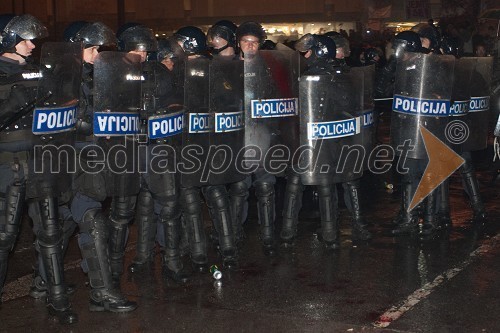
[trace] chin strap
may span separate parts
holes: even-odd
[[[219,54],[230,46],[229,43],[224,46],[218,49],[212,48],[212,53],[216,55]]]
[[[19,56],[25,60],[26,63],[27,61],[27,63],[31,61],[28,59],[31,59],[27,56],[22,55],[16,51],[16,52],[13,53]]]

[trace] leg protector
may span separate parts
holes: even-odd
[[[139,193],[137,201],[137,210],[135,220],[138,234],[137,238],[136,255],[132,263],[128,268],[130,272],[137,272],[142,270],[149,263],[153,261],[154,249],[157,226],[157,219],[154,213],[154,203],[152,195],[149,191],[144,190]]]
[[[224,257],[236,257],[236,249],[232,227],[232,221],[230,211],[230,206],[229,197],[227,192],[225,186],[221,185],[215,186],[207,186],[202,189],[204,195],[218,236],[220,253]]]
[[[465,163],[461,168],[461,172],[464,185],[466,191],[469,197],[471,207],[473,211],[474,217],[474,221],[481,223],[486,222],[487,216],[482,198],[480,193],[479,186],[477,179],[475,175],[473,166],[470,158],[465,158]]]
[[[274,250],[274,231],[275,209],[275,199],[274,184],[260,181],[255,183],[255,188],[257,200],[258,214],[261,231],[261,237],[266,254],[273,254]]]
[[[418,216],[416,208],[410,211],[408,211],[414,191],[413,187],[413,183],[407,179],[403,178],[402,187],[402,215],[398,225],[394,228],[391,232],[393,236],[408,235],[413,235],[418,233]]]
[[[249,194],[249,189],[247,181],[244,180],[239,182],[231,184],[229,190],[230,205],[232,220],[232,224],[233,232],[235,236],[235,241],[238,242],[244,238],[243,227],[245,213],[245,209],[248,208],[247,203],[248,198]]]
[[[435,236],[437,229],[436,205],[435,190],[430,194],[429,194],[425,200],[424,210],[423,223],[422,228],[421,235],[426,238],[432,238]]]
[[[123,261],[128,232],[128,225],[132,220],[134,216],[136,197],[134,196],[129,196],[125,197],[113,197],[109,219],[110,223],[109,228],[110,228],[109,241],[111,266],[114,282],[118,284],[123,271]]]
[[[439,229],[443,228],[447,228],[451,226],[450,206],[449,199],[449,179],[446,179],[436,190],[435,199],[436,205],[435,209],[436,211],[436,227]]]
[[[338,213],[337,215],[338,199],[337,191],[335,185],[325,184],[327,185],[317,185],[321,218],[321,232],[323,241],[330,247],[335,248],[339,246]]]
[[[359,180],[349,181],[343,184],[344,189],[350,203],[351,208],[352,220],[352,239],[357,240],[366,241],[371,239],[372,237],[371,233],[367,229],[367,225],[362,217],[360,205],[359,194],[359,190],[360,184]]]
[[[302,198],[304,187],[300,179],[300,175],[292,171],[288,174],[284,200],[282,229],[280,235],[281,240],[284,242],[291,242],[296,237],[299,213],[302,206]]]
[[[78,318],[71,310],[71,306],[68,297],[64,280],[63,243],[63,232],[61,224],[58,217],[58,204],[56,198],[43,198],[30,203],[37,216],[34,219],[34,223],[39,223],[37,235],[37,242],[47,277],[47,290],[48,294],[47,301],[50,314],[58,317],[61,323],[71,324],[77,322]]]
[[[180,216],[181,216],[179,207],[175,198],[166,202],[160,213],[159,220],[164,226],[165,248],[162,260],[164,273],[178,283],[183,283],[187,282],[188,278],[187,274],[183,270],[183,266],[180,254],[179,246],[180,242],[180,231],[181,225]]]
[[[0,209],[0,222],[2,225],[0,229],[0,251],[10,252],[14,246],[16,239],[18,235],[24,206],[25,194],[26,192],[25,185],[20,183],[15,183],[8,187],[5,198],[0,198]]]
[[[102,213],[101,208],[88,210],[83,217],[83,221],[80,225],[80,231],[84,233],[88,233],[93,241],[82,245],[82,255],[88,264],[88,275],[91,288],[89,308],[92,311],[126,312],[136,309],[137,304],[125,298],[119,289],[114,288],[109,255],[107,218]]]
[[[181,188],[181,205],[185,222],[189,236],[189,242],[191,258],[194,263],[198,265],[206,266],[208,261],[207,254],[207,244],[205,231],[203,223],[200,198],[199,193],[199,189],[194,187],[190,188]]]

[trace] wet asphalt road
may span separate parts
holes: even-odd
[[[365,175],[362,182],[362,205],[375,237],[370,244],[353,244],[350,240],[349,215],[341,199],[342,247],[336,251],[327,250],[318,239],[315,231],[320,221],[305,206],[299,226],[299,236],[292,248],[279,247],[277,256],[267,257],[263,254],[259,240],[255,206],[252,200],[249,219],[245,226],[247,237],[240,251],[240,268],[234,272],[223,271],[222,285],[217,285],[209,274],[194,274],[187,286],[180,286],[162,276],[159,255],[152,269],[138,275],[125,272],[122,281],[122,288],[125,294],[138,302],[140,308],[129,314],[94,313],[88,311],[88,289],[85,276],[79,267],[79,254],[75,235],[72,239],[66,260],[66,279],[79,287],[72,297],[73,308],[79,314],[80,322],[71,326],[61,326],[48,316],[43,302],[27,296],[34,259],[29,221],[25,219],[20,237],[10,261],[3,303],[0,307],[0,332],[112,332],[324,332],[500,332],[500,206],[499,193],[500,180],[491,182],[496,170],[489,161],[492,153],[491,149],[474,155],[483,197],[489,214],[489,223],[484,229],[471,225],[472,214],[458,174],[452,175],[450,188],[453,228],[439,239],[430,242],[408,239],[395,240],[386,234],[399,207],[399,192],[388,192],[384,183],[392,183],[397,190],[397,179],[391,175]],[[126,267],[132,261],[135,245],[135,227],[133,226],[126,256]],[[211,247],[209,263],[221,265],[221,260]],[[208,233],[211,223],[206,219]]]

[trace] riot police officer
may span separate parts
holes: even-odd
[[[147,172],[141,175],[141,191],[138,196],[136,222],[138,231],[137,254],[129,268],[132,273],[142,269],[146,263],[152,261],[157,222],[161,223],[157,231],[163,234],[158,236],[159,241],[163,248],[163,270],[165,275],[177,282],[183,283],[187,282],[187,274],[183,272],[183,267],[179,251],[179,247],[181,227],[181,211],[178,199],[180,178],[175,164],[177,152],[180,148],[182,143],[182,121],[184,114],[181,101],[175,90],[174,75],[162,62],[166,57],[173,57],[173,51],[165,48],[170,45],[162,43],[162,47],[158,49],[156,61],[150,60],[143,65],[144,79],[142,86],[143,109],[141,118],[147,127],[148,141],[147,157],[140,159],[145,161]],[[168,130],[162,129],[161,123],[168,123]],[[163,151],[167,157],[163,160],[158,157]]]
[[[418,212],[416,208],[409,210],[412,197],[427,165],[427,155],[418,128],[414,123],[421,117],[425,117],[425,121],[421,120],[427,128],[436,129],[435,135],[444,135],[444,125],[447,121],[447,117],[432,117],[419,114],[408,114],[408,110],[399,108],[393,102],[393,110],[391,124],[391,140],[404,160],[405,165],[408,169],[401,177],[402,196],[400,212],[395,220],[396,227],[391,231],[393,236],[409,235],[413,236],[419,233]],[[416,95],[428,98],[435,93],[442,97],[444,104],[450,97],[451,89],[450,74],[442,79],[442,85],[431,85],[424,83],[417,84],[409,79],[413,73],[405,73],[409,71],[415,71],[414,76],[422,79],[431,78],[431,76],[423,76],[418,73],[424,71],[452,71],[453,63],[434,55],[420,55],[416,53],[428,53],[428,49],[422,47],[420,35],[412,31],[404,31],[395,36],[393,44],[395,51],[395,58],[390,60],[382,71],[375,89],[380,93],[385,90],[384,84],[388,84],[399,71],[402,86],[396,86],[394,91],[398,90],[398,99],[411,98]],[[433,191],[425,198],[423,206],[423,224],[421,236],[425,238],[434,237],[434,227],[436,223],[435,195]],[[403,147],[405,142],[409,142],[413,149],[403,152],[397,147]],[[396,58],[403,63],[401,67],[396,67]],[[424,59],[430,59],[425,67],[422,63]],[[415,127],[417,131],[408,131],[409,127]],[[441,61],[445,61],[441,66]]]
[[[77,322],[78,316],[72,312],[65,285],[62,247],[63,233],[58,216],[58,197],[63,186],[58,187],[54,174],[48,175],[47,179],[37,177],[33,171],[37,163],[45,161],[34,154],[35,145],[42,147],[47,144],[59,144],[58,139],[66,136],[68,132],[44,136],[34,135],[31,130],[34,117],[26,113],[35,106],[37,81],[40,76],[37,68],[29,64],[29,58],[35,46],[32,40],[48,36],[47,28],[37,19],[29,14],[19,16],[7,15],[0,17],[1,40],[0,45],[0,70],[5,79],[1,86],[1,111],[0,120],[2,129],[0,150],[2,175],[1,183],[0,240],[0,295],[5,279],[8,255],[14,245],[19,229],[25,199],[29,199],[29,215],[33,219],[36,236],[36,245],[39,249],[46,274],[47,306],[50,314],[58,317],[60,323],[69,324]]]
[[[439,44],[441,52],[446,55],[452,55],[457,59],[456,63],[454,93],[453,99],[459,102],[464,100],[470,103],[471,91],[485,85],[484,81],[480,84],[481,73],[475,71],[472,64],[475,59],[462,58],[462,52],[459,40],[451,36],[444,35]],[[452,148],[464,158],[464,164],[460,167],[460,171],[465,191],[469,197],[471,207],[473,211],[473,222],[480,225],[487,221],[487,215],[479,189],[479,185],[474,170],[470,148],[478,148],[476,144],[453,145],[453,143],[449,143]],[[436,197],[436,206],[437,222],[434,228],[438,229],[450,227],[452,222],[450,214],[449,195],[449,180],[447,179],[438,187]],[[458,112],[461,108],[454,106],[452,115],[456,119],[464,119],[475,117],[474,113],[470,114],[467,112]],[[470,125],[474,126],[482,120],[480,119],[468,119]],[[469,85],[465,84],[466,80],[470,80]],[[485,142],[484,136],[481,140]]]
[[[302,204],[302,194],[305,180],[310,184],[315,184],[317,188],[321,220],[321,237],[328,248],[335,249],[339,247],[338,204],[335,175],[320,175],[313,172],[304,178],[295,167],[289,170],[283,213],[283,227],[280,235],[282,240],[285,244],[290,244],[296,236],[299,212]],[[336,44],[332,39],[324,35],[316,35],[306,34],[296,44],[296,50],[304,52],[308,67],[303,74],[303,79],[311,75],[321,75],[320,77],[327,78],[331,76],[348,74],[342,70],[346,68],[341,59],[337,60]],[[344,104],[340,107],[341,100],[332,98],[337,101],[330,105],[316,105],[320,108],[326,107],[325,111],[317,110],[311,110],[304,113],[311,113],[319,117],[333,117],[338,107],[347,112],[351,107],[349,93],[353,93],[348,79],[342,86],[343,91],[336,91],[342,87],[332,86],[325,78],[325,83],[319,82],[322,93],[332,93],[347,97]],[[350,199],[353,203],[352,207],[353,213],[353,240],[368,239],[369,233],[359,214],[359,199],[356,192]],[[318,147],[314,148],[319,160],[325,163],[333,163],[337,160],[339,151],[335,152],[335,148],[341,141],[332,137],[330,142],[324,142]],[[309,123],[320,120],[309,119],[303,114],[300,121]],[[315,105],[316,101],[302,101],[311,105]],[[309,134],[301,131],[301,137]],[[336,165],[330,165],[330,169],[335,169]],[[301,129],[308,127],[301,123]],[[301,89],[311,88],[301,85]],[[301,83],[308,81],[301,79]]]
[[[355,241],[369,241],[372,237],[371,233],[366,229],[367,224],[362,217],[359,194],[360,186],[360,178],[341,183],[344,190],[344,201],[348,209],[352,216],[352,224],[353,228],[352,233],[352,239]],[[336,47],[335,63],[341,68],[343,72],[347,72],[350,70],[346,60],[351,54],[349,42],[344,36],[337,32],[333,31],[323,34],[334,40]],[[335,195],[337,197],[337,191],[336,186],[334,187]],[[334,210],[338,210],[336,206]]]
[[[253,173],[243,180],[230,185],[231,209],[234,218],[233,227],[236,236],[239,240],[243,236],[242,231],[242,227],[248,206],[246,202],[249,195],[249,188],[253,185],[257,199],[258,218],[260,225],[260,236],[263,246],[264,254],[269,255],[275,254],[274,235],[275,225],[275,191],[274,186],[276,182],[276,176],[268,172],[260,165]],[[236,29],[236,37],[238,45],[240,49],[240,58],[251,65],[245,65],[245,72],[248,68],[256,71],[253,73],[246,73],[245,75],[256,77],[256,75],[270,75],[267,68],[257,69],[259,57],[259,48],[267,38],[264,30],[260,24],[255,22],[244,22]],[[253,142],[255,137],[248,134],[248,124],[246,124],[245,145],[254,145],[259,143]],[[251,92],[257,96],[259,95],[264,96],[270,92],[265,89],[273,89],[266,85],[258,88],[261,92]],[[261,78],[262,82],[266,82],[266,78]],[[247,84],[245,84],[246,96],[247,94]],[[270,133],[266,134],[262,133],[266,138]],[[253,67],[252,63],[257,65]]]
[[[137,309],[137,303],[128,300],[121,292],[119,286],[116,282],[118,269],[112,270],[112,263],[110,247],[108,241],[110,237],[117,239],[117,229],[124,228],[133,215],[133,209],[135,202],[129,207],[129,201],[113,199],[111,215],[106,217],[101,207],[108,194],[106,189],[109,176],[105,169],[95,174],[79,167],[74,180],[74,197],[71,203],[71,212],[80,229],[78,241],[83,256],[82,267],[88,274],[91,289],[89,307],[90,311],[128,312]],[[83,151],[94,144],[98,139],[93,135],[95,130],[93,126],[95,92],[94,87],[94,63],[101,46],[116,46],[117,40],[112,30],[101,22],[83,22],[79,21],[69,25],[66,30],[66,40],[84,44],[84,58],[79,109],[77,115],[77,139],[76,146],[78,150],[80,166],[85,165],[92,161],[92,156],[85,155]],[[118,266],[115,261],[120,261],[120,256],[114,256],[115,263],[114,267]]]
[[[200,183],[199,174],[195,173],[191,174],[183,173],[181,183],[181,202],[184,223],[188,233],[191,259],[195,270],[201,272],[206,272],[208,268],[207,246],[206,235],[204,228],[201,208],[200,193],[200,188],[206,201],[219,241],[218,249],[223,259],[224,268],[234,269],[238,266],[237,253],[231,222],[231,215],[227,190],[223,183],[217,182],[212,184]],[[187,55],[186,68],[193,66],[193,70],[204,72],[208,71],[206,57],[207,51],[206,36],[199,28],[192,26],[187,26],[179,29],[174,36]],[[190,113],[198,113],[200,108],[207,108],[208,91],[187,92],[185,87],[184,103]],[[208,154],[208,148],[204,139],[204,134],[191,132],[189,120],[188,131],[184,137],[186,143],[193,140],[203,147],[203,154]],[[199,85],[207,88],[206,76],[193,77],[186,74],[185,84]],[[206,96],[194,96],[197,94],[206,94]],[[186,73],[194,72],[186,69]]]
[[[217,55],[226,56],[235,56],[237,48],[236,41],[236,34],[237,26],[232,22],[228,20],[220,20],[210,27],[207,33],[207,43],[213,56]]]

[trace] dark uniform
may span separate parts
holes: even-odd
[[[3,16],[0,20],[2,24],[2,40],[0,46],[0,53],[11,57],[0,56],[0,71],[2,78],[0,89],[1,109],[0,119],[2,130],[0,135],[1,185],[0,210],[0,291],[4,284],[7,265],[8,254],[13,247],[17,236],[25,199],[29,199],[29,213],[33,221],[37,240],[36,245],[39,249],[47,277],[48,305],[49,313],[58,317],[61,323],[70,324],[78,320],[77,316],[72,312],[65,286],[62,246],[63,240],[63,231],[58,215],[58,198],[62,189],[70,184],[63,181],[63,185],[57,186],[56,174],[44,169],[42,178],[34,173],[35,167],[45,167],[46,159],[35,154],[34,146],[56,145],[60,144],[60,139],[71,133],[71,126],[57,134],[34,135],[32,131],[33,115],[27,113],[21,117],[21,110],[30,111],[35,105],[38,74],[38,69],[26,64],[27,54],[23,54],[28,47],[35,48],[30,40],[47,36],[47,28],[30,14],[20,16]]]

